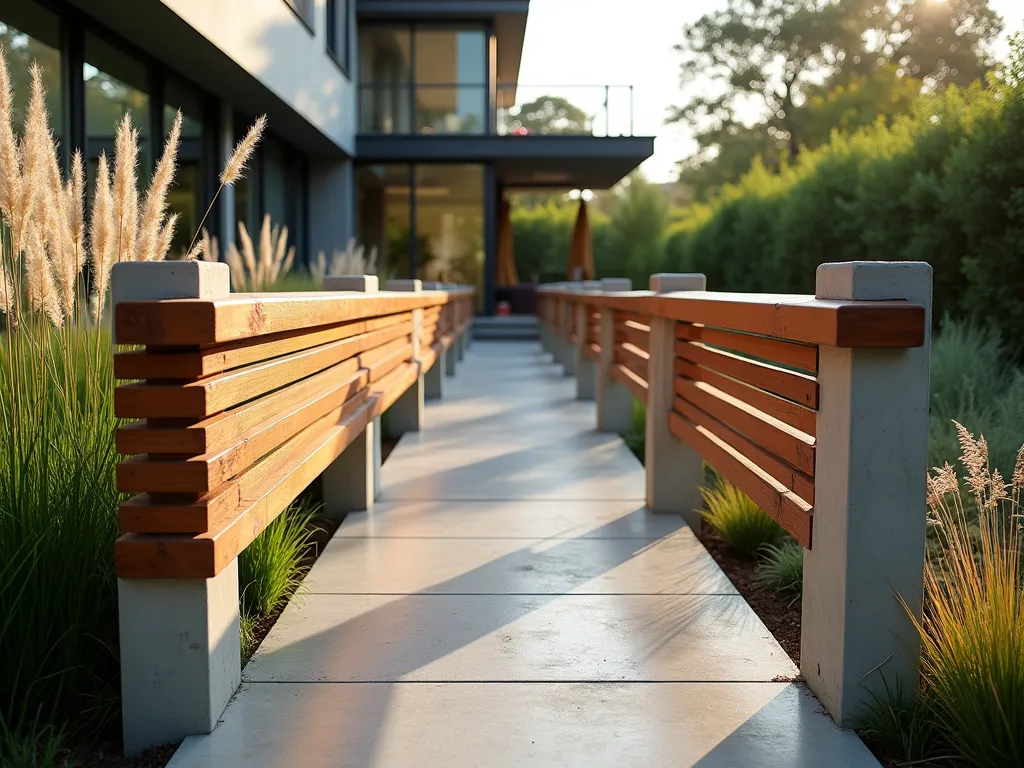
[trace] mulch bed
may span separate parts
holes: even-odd
[[[791,597],[778,595],[772,591],[759,588],[755,581],[756,560],[741,557],[734,553],[715,531],[703,523],[699,538],[713,558],[794,662],[798,667],[800,662],[801,610],[800,600],[793,602]]]

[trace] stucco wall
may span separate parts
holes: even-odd
[[[283,0],[162,0],[160,1],[349,154],[353,154],[356,125],[356,92],[354,86],[356,65],[354,23],[350,25],[350,72],[347,78],[326,50],[326,0],[316,0],[314,32],[310,31]]]

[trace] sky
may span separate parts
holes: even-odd
[[[682,39],[682,26],[725,4],[720,0],[531,0],[519,79],[520,102],[530,86],[557,86],[561,88],[540,88],[535,94],[558,92],[593,114],[600,112],[605,96],[604,86],[633,86],[633,134],[656,136],[654,155],[641,168],[652,181],[665,182],[674,178],[675,162],[693,152],[694,144],[685,126],[663,124],[669,107],[685,100],[678,83],[679,59],[672,47]],[[608,89],[611,132],[629,129],[629,90],[624,87]],[[1008,32],[1024,30],[1024,0],[990,0],[990,5],[1003,16]],[[997,56],[1005,50],[1005,40],[1001,40]]]

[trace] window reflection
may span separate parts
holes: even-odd
[[[60,138],[64,121],[61,73],[61,55],[59,49],[59,22],[57,16],[42,8],[32,5],[27,5],[17,9],[12,16],[5,8],[4,17],[6,23],[0,22],[0,43],[5,51],[9,75],[13,92],[13,120],[16,133],[22,134],[31,84],[30,67],[33,62],[38,62],[42,70],[42,80],[47,92],[47,107],[51,118],[50,123],[56,136]]]
[[[417,257],[417,278],[476,285],[481,296],[484,259],[484,207],[483,203],[484,167],[478,164],[448,165],[424,165],[415,166],[415,202]]]
[[[408,164],[361,166],[357,168],[357,210],[359,239],[368,252],[375,246],[378,251],[378,270],[382,279],[412,277],[411,258],[411,221],[410,194],[411,168]]]
[[[404,27],[364,26],[360,28],[360,40],[359,44],[361,93],[360,114],[360,127],[363,132],[408,133],[411,125],[410,112],[410,86],[412,78],[411,45],[411,34],[409,29]]]
[[[182,112],[182,130],[178,156],[178,167],[174,185],[169,193],[168,204],[171,212],[178,214],[179,218],[170,253],[175,256],[187,248],[205,209],[204,178],[204,108],[202,96],[187,84],[174,79],[168,79],[165,86],[166,101],[163,112],[163,123],[165,135],[170,129],[178,111]]]
[[[114,155],[114,141],[115,129],[125,112],[129,112],[133,123],[139,134],[139,176],[148,179],[152,166],[152,146],[149,113],[148,74],[144,64],[88,32],[85,36],[85,59],[84,70],[87,143],[86,155],[90,179],[94,178],[96,163],[101,152],[105,152],[109,157]]]

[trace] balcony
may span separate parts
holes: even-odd
[[[376,83],[360,85],[360,134],[430,135],[441,134],[517,136],[538,135],[561,135],[607,137],[633,137],[633,87],[608,85],[588,86],[538,86],[517,84],[500,84],[492,91],[487,85],[441,84]]]

